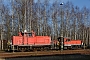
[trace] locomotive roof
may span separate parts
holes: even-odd
[[[32,33],[30,32],[20,32],[23,33]]]
[[[63,37],[64,38],[72,39],[70,37]],[[58,37],[57,39],[61,39],[62,37]]]

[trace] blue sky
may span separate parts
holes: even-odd
[[[76,6],[77,6],[81,8],[85,6],[90,9],[90,0],[58,0],[56,1],[60,1],[66,3],[67,1],[71,1],[75,7]],[[55,1],[55,0],[49,0],[51,3]],[[9,1],[3,0],[7,3]],[[36,2],[37,0],[34,1]],[[40,0],[42,1],[44,0]]]
[[[85,6],[90,9],[90,0],[58,0],[56,1],[60,1],[66,3],[67,1],[71,1],[72,2],[74,6],[79,6],[77,7],[83,8]],[[55,1],[55,0],[48,0],[52,2],[51,3]],[[36,1],[38,0],[34,0]],[[40,0],[42,1],[44,0]]]
[[[90,0],[60,0],[63,2],[71,1],[73,4],[73,5],[77,6],[81,8],[85,6],[88,8],[90,8]]]

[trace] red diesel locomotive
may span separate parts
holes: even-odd
[[[39,49],[37,50],[41,49],[42,49],[42,50],[51,48],[51,37],[47,36],[35,36],[35,32],[33,30],[30,34],[30,32],[22,32],[24,33],[20,32],[19,31],[19,36],[13,36],[12,39],[12,50],[22,51],[31,50]]]
[[[32,50],[39,49],[37,50],[41,49],[42,49],[42,50],[51,48],[51,37],[47,36],[35,36],[35,32],[33,30],[30,34],[30,32],[22,32],[24,33],[20,32],[19,31],[19,36],[13,36],[12,39],[12,50],[23,51]]]
[[[58,37],[58,41],[61,43],[58,44],[62,45],[63,42],[63,49],[75,49],[82,48],[83,47],[83,43],[82,40],[73,40],[69,38],[65,37],[64,37],[62,42],[61,39],[63,37]]]

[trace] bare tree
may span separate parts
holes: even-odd
[[[2,4],[3,0],[0,0],[0,21],[4,23],[1,23],[0,23],[3,28],[1,28],[1,32],[0,34],[3,35],[1,34],[3,30],[5,31],[4,35],[6,39],[10,40],[11,36],[16,35],[17,35],[18,32],[23,31],[26,29],[26,30],[31,32],[32,29],[35,30],[36,34],[39,35],[48,35],[52,37],[52,39],[55,39],[60,36],[62,31],[61,30],[62,28],[63,32],[63,36],[66,37],[71,37],[73,39],[81,39],[86,42],[87,42],[88,46],[90,43],[88,43],[90,39],[90,34],[88,33],[90,33],[89,29],[90,31],[89,14],[89,8],[88,10],[85,6],[83,9],[79,9],[78,5],[77,7],[75,6],[70,2],[65,3],[62,7],[61,9],[60,3],[57,0],[51,4],[50,4],[49,0],[44,0],[42,3],[41,0],[38,0],[35,4],[34,0],[8,0],[10,4],[9,5],[5,5],[3,2]],[[4,25],[2,26],[1,24],[2,24]],[[62,19],[62,23],[61,21]],[[12,32],[14,33],[11,33]]]

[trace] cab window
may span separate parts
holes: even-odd
[[[32,36],[32,33],[29,33],[28,36]]]
[[[71,39],[66,39],[66,42],[69,42],[70,40]]]

